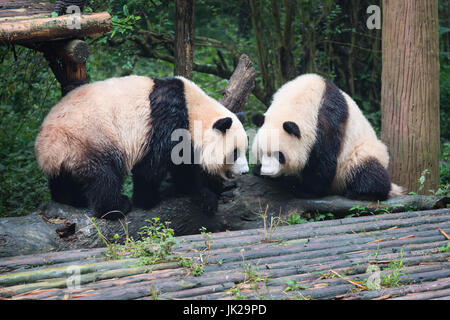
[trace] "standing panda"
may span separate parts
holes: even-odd
[[[403,191],[401,187],[391,183],[391,179],[387,170],[389,159],[387,148],[377,137],[375,132],[354,101],[346,94],[329,81],[316,74],[307,74],[298,77],[282,86],[275,94],[271,105],[264,115],[258,114],[252,117],[253,122],[259,127],[252,146],[252,151],[261,163],[260,174],[273,177],[287,174],[294,183],[291,187],[299,197],[320,197],[332,194],[342,195],[351,199],[375,201],[384,200],[391,196],[401,195]]]
[[[182,77],[158,79],[140,76],[126,76],[84,85],[72,91],[50,110],[43,123],[35,143],[35,154],[40,167],[48,178],[52,199],[58,202],[80,207],[88,207],[93,210],[95,216],[115,220],[131,210],[131,201],[121,192],[125,175],[131,172],[133,180],[133,205],[148,210],[159,201],[158,188],[169,171],[179,190],[191,196],[208,213],[215,213],[218,203],[217,195],[202,183],[202,169],[208,174],[225,176],[228,171],[238,174],[249,172],[246,158],[247,136],[241,123],[235,115],[215,100],[208,96],[194,83]],[[173,164],[172,152],[179,142],[171,136],[178,129],[184,129],[189,135],[189,148],[200,157],[197,164],[185,163]]]

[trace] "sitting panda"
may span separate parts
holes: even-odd
[[[286,174],[293,192],[300,197],[320,197],[333,194],[342,195],[351,199],[375,201],[384,200],[391,196],[401,195],[403,191],[401,187],[391,183],[391,179],[387,170],[389,159],[387,148],[377,137],[375,132],[354,101],[331,82],[316,74],[307,74],[298,77],[282,86],[275,94],[271,105],[265,114],[252,115],[253,122],[259,127],[252,146],[252,151],[261,163],[259,170],[261,175],[275,177]]]
[[[124,177],[131,172],[133,180],[133,205],[148,210],[159,201],[158,188],[169,171],[179,190],[190,195],[208,213],[215,213],[219,199],[202,181],[202,173],[225,176],[228,171],[238,174],[249,172],[246,158],[247,136],[241,123],[235,115],[215,100],[208,96],[194,83],[182,77],[162,78],[152,78],[140,76],[126,76],[84,85],[72,91],[50,110],[43,123],[35,142],[35,154],[40,167],[48,178],[52,200],[79,207],[88,207],[93,210],[95,216],[110,219],[118,219],[131,210],[131,202],[122,192]],[[189,148],[200,157],[197,164],[183,162],[175,164],[172,160],[172,152],[179,142],[171,136],[178,129],[184,129],[189,135]]]

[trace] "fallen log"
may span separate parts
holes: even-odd
[[[403,222],[386,217],[369,215],[390,212],[400,212],[413,209],[418,211],[445,208],[450,201],[445,197],[407,196],[393,198],[387,201],[378,203],[355,201],[336,196],[319,199],[296,199],[285,190],[268,179],[249,175],[237,178],[233,183],[227,182],[222,193],[218,213],[214,216],[206,216],[189,198],[173,195],[171,185],[167,183],[162,191],[164,201],[150,210],[135,209],[120,221],[97,220],[97,224],[105,238],[112,239],[117,233],[120,239],[125,239],[126,231],[131,238],[138,239],[140,228],[148,224],[146,220],[158,217],[163,221],[170,221],[176,235],[198,234],[201,227],[206,227],[208,231],[215,232],[229,230],[243,230],[264,227],[264,222],[260,214],[267,207],[268,216],[279,216],[286,221],[291,213],[305,217],[315,213],[333,213],[337,218],[352,213],[351,209],[356,207],[370,216],[360,218],[361,228],[368,228],[372,231],[383,230],[398,227],[414,227],[415,220],[441,221],[440,215],[430,212],[429,216],[416,215],[415,219]],[[84,248],[91,248],[104,246],[92,221],[89,210],[71,207],[66,205],[50,202],[28,216],[20,217],[9,217],[0,219],[0,257],[26,254]],[[341,221],[330,220],[325,222],[328,232],[359,232],[348,222],[353,219],[345,219]],[[298,225],[305,238],[324,233],[325,229],[311,229],[306,225]],[[287,242],[296,235],[288,232],[283,236]],[[193,236],[192,241],[203,241],[199,236]],[[435,237],[445,238],[437,229]],[[249,238],[242,242],[236,238],[236,244],[243,245]],[[417,213],[405,213],[404,216],[410,218]],[[388,245],[387,240],[372,245]],[[364,221],[371,222],[371,228],[364,225]],[[128,231],[124,227],[125,222],[128,226]],[[278,237],[276,231],[272,238]],[[410,235],[406,230],[404,236]],[[213,245],[220,245],[220,241]]]

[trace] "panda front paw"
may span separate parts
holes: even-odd
[[[208,214],[209,215],[213,215],[217,212],[218,204],[218,197],[215,193],[210,190],[206,188],[203,188],[200,192],[200,194],[198,198],[199,205],[204,213]]]

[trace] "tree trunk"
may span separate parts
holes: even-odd
[[[176,16],[175,27],[176,27],[175,34],[175,52],[174,75],[180,75],[192,80],[193,72],[193,58],[194,36],[194,0],[176,0],[175,5]]]
[[[410,191],[418,191],[419,187],[418,179],[424,170],[429,170],[422,192],[426,192],[430,189],[435,189],[439,182],[440,129],[439,124],[439,49],[438,26],[438,0],[409,0],[405,1],[391,0],[383,0],[383,16],[382,43],[383,60],[382,81],[382,139],[388,146],[391,158],[390,171],[394,181]]]
[[[274,82],[274,71],[272,66],[272,62],[269,55],[270,50],[269,49],[268,44],[264,36],[264,30],[266,30],[264,20],[262,16],[261,10],[256,0],[248,0],[248,2],[250,9],[253,31],[255,35],[257,51],[258,63],[262,80],[264,93],[263,100],[264,104],[268,106],[270,105],[270,101],[272,96],[275,91]]]

